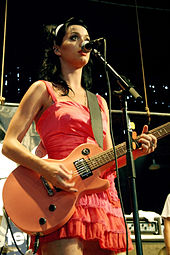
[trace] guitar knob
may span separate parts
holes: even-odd
[[[56,210],[56,205],[52,204],[50,204],[49,209],[49,211],[53,211],[52,212]]]
[[[87,148],[85,148],[82,150],[82,154],[85,155],[89,155],[90,154],[90,150]]]
[[[40,217],[39,222],[40,225],[44,225],[46,223],[46,219],[45,218],[41,218]]]

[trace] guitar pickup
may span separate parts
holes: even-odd
[[[79,159],[74,162],[73,162],[79,175],[80,175],[82,179],[84,179],[88,178],[88,177],[93,175],[93,174],[89,166],[84,158],[80,158],[82,159]]]

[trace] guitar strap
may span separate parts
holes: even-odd
[[[102,117],[100,108],[98,103],[97,96],[93,93],[87,90],[86,91],[87,97],[89,109],[90,109],[90,113],[92,128],[95,139],[100,147],[103,149],[103,132]]]

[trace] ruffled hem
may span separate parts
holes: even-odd
[[[95,208],[86,208],[78,207],[76,211],[70,220],[62,227],[56,231],[48,235],[40,237],[40,248],[42,243],[55,241],[64,238],[80,238],[84,240],[98,240],[101,248],[111,250],[117,253],[126,251],[126,235],[125,228],[124,219],[110,214],[106,214],[103,209]],[[130,233],[128,230],[128,246],[129,250],[133,249],[132,242],[130,238]],[[33,247],[34,241],[34,235],[31,239],[31,247]],[[38,251],[37,255],[41,255],[41,251]]]
[[[110,214],[118,217],[122,217],[122,210],[121,208],[120,201],[117,197],[114,201],[113,198],[113,196],[111,192],[107,190],[99,193],[86,194],[81,197],[77,203],[77,210],[79,213],[80,209],[80,208],[84,208],[84,210],[86,209],[85,213],[85,217],[89,216],[88,215],[88,208],[90,211],[90,208],[95,208],[98,210],[104,210],[105,214]],[[84,215],[84,213],[80,212],[80,215]]]

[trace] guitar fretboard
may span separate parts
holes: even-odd
[[[115,157],[113,149],[110,149],[102,152],[97,155],[93,156],[87,160],[87,162],[92,171],[110,162],[115,160]],[[162,125],[148,132],[151,134],[152,134],[158,139],[162,138],[170,134],[170,122],[167,123]],[[116,152],[117,158],[118,158],[126,154],[126,142],[124,142],[116,146]],[[138,136],[136,140],[140,139],[139,138],[139,136]]]

